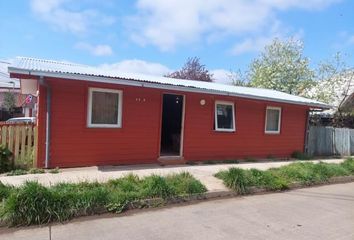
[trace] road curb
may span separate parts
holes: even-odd
[[[157,198],[138,201],[131,203],[127,208],[127,210],[156,207],[165,206],[184,203],[201,201],[204,200],[209,200],[221,198],[234,197],[247,196],[259,194],[267,194],[281,192],[303,188],[313,187],[334,184],[354,182],[354,176],[343,176],[339,177],[333,177],[324,182],[305,185],[300,183],[294,183],[290,184],[288,189],[284,190],[274,191],[263,188],[251,187],[247,194],[239,194],[234,191],[230,190],[211,191],[201,194],[197,194],[185,196],[181,196],[168,199]]]

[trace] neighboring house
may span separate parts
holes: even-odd
[[[68,63],[19,57],[9,69],[11,77],[21,79],[22,90],[28,93],[39,91],[38,114],[38,167],[67,167],[118,164],[166,163],[190,161],[239,159],[248,157],[263,158],[270,156],[279,157],[289,157],[293,151],[303,151],[307,118],[310,109],[329,109],[328,105],[320,102],[271,90],[232,86],[213,83],[103,71],[96,68]]]
[[[8,67],[12,64],[9,62],[0,60],[0,121],[4,121],[12,117],[21,117],[25,116],[27,117],[31,117],[35,115],[36,101],[36,96],[29,96],[21,93],[20,88],[20,81],[15,78],[10,78],[8,71]],[[4,103],[5,95],[9,93],[13,94],[15,100],[14,104],[14,108],[9,111],[4,107]]]
[[[317,99],[322,99],[329,103],[329,105],[334,106],[330,109],[325,111],[319,112],[314,112],[312,116],[312,124],[323,126],[330,126],[335,125],[336,120],[336,113],[341,112],[344,119],[348,119],[343,121],[348,123],[343,126],[353,128],[351,119],[354,119],[354,71],[347,71],[332,78],[322,82],[313,88],[310,92],[310,96]]]

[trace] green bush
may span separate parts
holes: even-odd
[[[2,145],[0,145],[0,173],[2,173],[7,172],[13,169],[13,164],[11,162],[12,153],[11,152],[8,148]]]
[[[49,173],[56,174],[60,172],[59,169],[59,167],[55,167],[57,168],[51,169],[50,168]]]
[[[354,159],[350,157],[351,158],[346,159],[345,161],[341,163],[341,166],[349,172],[349,173],[354,174]]]
[[[10,194],[13,188],[13,187],[3,184],[0,180],[0,202],[4,199],[8,198],[8,197]]]
[[[23,169],[16,169],[14,170],[13,170],[7,173],[6,175],[8,176],[12,176],[25,175],[29,173],[25,170]]]
[[[40,174],[45,173],[45,170],[44,169],[36,168],[32,168],[28,170],[28,173],[31,174]]]
[[[223,160],[222,163],[229,164],[237,164],[241,162],[238,160]]]
[[[26,151],[24,156],[20,155],[18,159],[16,161],[16,165],[13,167],[17,168],[21,168],[26,169],[33,167],[34,153],[35,152],[33,147],[29,147],[31,148],[27,150],[29,151]]]
[[[300,151],[294,151],[291,155],[291,157],[299,160],[311,160],[311,156],[307,154]]]

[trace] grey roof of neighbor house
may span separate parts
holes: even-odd
[[[0,61],[0,88],[20,88],[20,83],[18,79],[11,79],[8,72],[8,67],[9,67],[11,63],[9,61],[1,60]],[[12,82],[14,83],[11,83]]]
[[[191,80],[177,79],[158,76],[152,76],[139,74],[118,72],[111,70],[107,70],[96,67],[92,67],[84,65],[67,62],[63,62],[23,57],[18,57],[8,69],[10,73],[14,73],[27,74],[37,76],[64,78],[66,79],[79,80],[138,86],[152,88],[160,88],[172,90],[178,90],[188,92],[194,92],[233,96],[261,100],[302,105],[318,108],[323,108],[327,109],[332,106],[318,101],[273,90],[257,88],[243,87]]]

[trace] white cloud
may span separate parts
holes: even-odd
[[[168,1],[164,0],[138,0],[136,6],[138,13],[128,18],[127,27],[131,32],[131,38],[140,45],[146,45],[148,44],[156,46],[163,51],[173,50],[178,45],[191,43],[210,38],[215,39],[217,35],[224,36],[232,35],[237,36],[243,36],[244,34],[266,32],[268,28],[278,21],[277,16],[277,12],[295,8],[307,10],[317,10],[339,1],[337,0],[251,0],[247,1],[243,0],[221,0],[217,1],[213,0],[172,0]]]
[[[95,56],[108,56],[113,54],[113,52],[112,48],[108,45],[92,45],[88,43],[82,42],[80,42],[75,45],[76,50],[77,49],[84,50]]]
[[[69,6],[72,0],[31,0],[31,8],[34,14],[38,17],[43,21],[60,30],[65,31],[71,32],[77,34],[81,34],[87,32],[91,27],[95,26],[110,25],[114,22],[114,18],[103,14],[94,9],[75,10],[71,10]]]
[[[254,52],[261,51],[264,47],[265,45],[269,44],[272,40],[272,38],[270,37],[259,37],[257,38],[247,38],[242,41],[243,42],[237,43],[235,44],[231,51],[232,54],[237,55],[238,55],[249,52]]]
[[[213,75],[214,82],[218,83],[227,84],[232,84],[232,78],[231,80],[232,72],[224,69],[215,69],[210,71]]]
[[[145,74],[155,76],[162,76],[172,71],[173,71],[166,66],[159,63],[149,62],[142,60],[134,59],[130,59],[132,60],[124,60],[116,63],[110,64],[104,64],[98,67],[100,68],[109,71],[117,72],[130,73]]]
[[[238,55],[251,52],[258,52],[264,49],[265,46],[270,43],[276,38],[280,39],[284,39],[289,38],[288,36],[296,40],[302,39],[304,34],[303,30],[301,28],[298,32],[293,32],[289,29],[288,29],[279,22],[277,22],[272,26],[274,27],[269,28],[269,32],[267,34],[263,35],[258,35],[250,37],[248,37],[244,39],[240,42],[238,42],[233,46],[231,50],[231,54]]]

